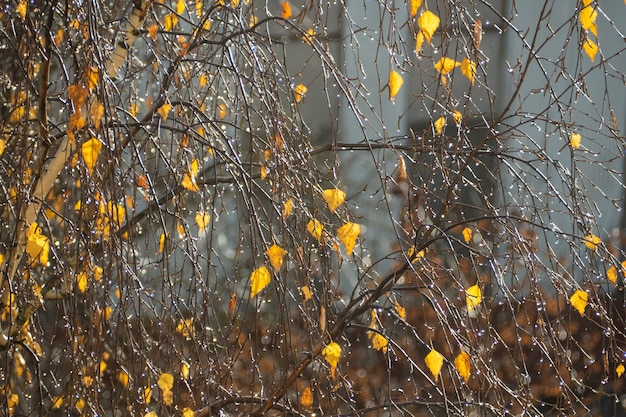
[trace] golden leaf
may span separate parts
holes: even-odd
[[[591,234],[589,234],[585,236],[585,245],[587,248],[595,251],[598,248],[602,241],[598,236]]]
[[[143,417],[158,417],[158,414],[156,412],[152,411],[145,413]]]
[[[417,13],[418,10],[422,3],[422,0],[409,0],[409,7],[410,17],[414,17]]]
[[[164,18],[164,27],[165,31],[169,31],[178,24],[178,18],[175,14],[171,13],[168,13]]]
[[[570,136],[570,141],[569,139],[570,144],[573,149],[577,149],[580,147],[581,141],[581,135],[578,133],[571,133]]]
[[[206,212],[198,212],[195,217],[196,224],[197,224],[200,231],[206,231],[209,225],[211,218],[210,214]]]
[[[394,308],[399,317],[403,319],[404,320],[406,320],[406,310],[398,301],[394,302]]]
[[[191,318],[185,319],[180,319],[176,327],[176,332],[177,332],[187,339],[189,339],[193,336],[194,330],[194,319],[192,316]]]
[[[626,277],[626,261],[622,261],[621,263],[621,267],[622,275]]]
[[[96,138],[91,138],[90,140],[82,144],[81,149],[81,154],[85,163],[90,174],[93,174],[93,170],[95,166],[100,152],[102,147],[102,143]]]
[[[446,125],[446,119],[443,115],[436,120],[434,124],[435,132],[439,135],[441,135]]]
[[[24,20],[27,12],[27,1],[25,0],[20,0],[16,8],[16,12],[17,12],[21,20]]]
[[[183,379],[188,380],[190,372],[190,367],[188,363],[184,362],[182,362],[181,367],[181,377],[182,375]]]
[[[312,219],[308,222],[307,227],[307,231],[313,236],[320,242],[322,241],[322,235],[324,227],[317,219]]]
[[[578,311],[581,316],[584,316],[585,309],[588,303],[588,295],[585,291],[578,289],[570,298],[570,302],[573,307]]]
[[[384,336],[381,334],[377,332],[372,332],[373,334],[370,339],[371,339],[373,348],[378,351],[383,351],[381,352],[386,353],[388,348],[388,339]]]
[[[194,178],[189,174],[191,173],[185,173],[181,182],[181,185],[186,189],[193,192],[197,192],[199,191],[199,187],[196,183],[195,178]]]
[[[458,66],[462,64],[450,58],[445,57],[441,57],[439,61],[436,63],[434,67],[442,74],[447,74],[453,70],[453,69]]]
[[[464,58],[460,65],[461,69],[461,73],[467,78],[471,81],[471,85],[474,85],[474,80],[477,68],[476,63],[466,58]]]
[[[148,27],[148,33],[152,40],[155,41],[157,40],[158,29],[158,25],[156,24],[152,24],[152,25]]]
[[[188,407],[184,407],[182,411],[182,417],[193,417],[195,416],[195,412],[190,408]]]
[[[579,13],[579,19],[583,30],[592,32],[597,38],[597,28],[596,24],[597,12],[595,8],[590,4],[588,5],[583,5],[583,7]]]
[[[416,36],[415,51],[418,55],[422,48],[424,40],[424,36],[422,32],[420,31],[419,31]]]
[[[462,351],[456,356],[454,363],[455,367],[460,376],[461,376],[466,383],[469,379],[471,371],[470,356],[466,352]]]
[[[403,79],[401,75],[397,72],[394,70],[392,70],[389,76],[389,97],[393,100],[400,90],[403,84]]]
[[[425,363],[428,368],[433,376],[437,383],[444,361],[444,356],[440,353],[434,349],[432,349],[429,354],[425,358]]]
[[[312,406],[313,402],[313,395],[311,390],[309,386],[303,390],[303,391],[300,396],[300,406],[305,409],[309,409]]]
[[[477,285],[473,285],[475,286],[469,287],[466,291],[466,305],[469,313],[471,314],[476,308],[482,300],[482,293],[480,287]]]
[[[476,50],[480,50],[481,43],[483,34],[482,26],[482,22],[480,19],[476,19],[474,25],[473,31],[474,39],[474,45],[476,49]]]
[[[417,252],[416,253],[416,249],[413,245],[413,247],[410,247],[407,251],[407,256],[412,263],[416,263],[417,262],[423,258],[425,254],[425,250],[423,249]]]
[[[225,103],[220,103],[218,107],[218,116],[222,121],[227,115],[227,107]]]
[[[46,265],[48,262],[49,251],[50,247],[48,238],[41,234],[42,230],[35,221],[29,227],[26,234],[27,238],[26,251],[32,262],[37,259],[42,265]]]
[[[88,66],[85,71],[84,77],[85,79],[85,83],[87,86],[87,90],[91,91],[98,85],[99,77],[99,71],[98,67]]]
[[[468,243],[471,241],[473,233],[472,229],[468,227],[465,227],[462,232],[463,236],[465,242]]]
[[[341,190],[337,189],[327,189],[323,191],[323,197],[325,201],[326,201],[331,212],[333,212],[344,202],[346,197],[346,193]]]
[[[606,271],[607,279],[614,284],[616,284],[617,280],[617,268],[614,266],[612,266]]]
[[[302,37],[302,41],[308,45],[312,45],[312,43],[315,38],[316,33],[315,33],[314,29],[311,28],[310,27]]]
[[[7,146],[5,141],[2,139],[0,139],[0,154],[1,156],[4,152]]]
[[[121,385],[125,388],[127,388],[129,383],[129,377],[128,373],[124,372],[125,371],[120,371],[118,374],[118,380]]]
[[[179,15],[183,14],[186,8],[186,5],[184,0],[178,0],[176,10],[177,14]]]
[[[166,234],[164,233],[163,233],[160,235],[159,242],[158,254],[162,254],[164,249],[166,237]]]
[[[90,113],[89,111],[91,121],[93,124],[96,130],[99,130],[101,125],[102,119],[104,115],[104,107],[100,102],[96,100],[96,102],[91,106]]]
[[[425,39],[430,43],[434,34],[438,28],[440,23],[440,18],[436,15],[428,10],[424,11],[418,19],[418,24],[420,28],[420,32],[424,35]]]
[[[103,268],[97,265],[92,268],[93,275],[93,279],[96,281],[100,281],[102,279],[103,275]]]
[[[311,291],[308,286],[301,286],[300,289],[305,301],[307,301],[311,299],[312,298],[312,294]]]
[[[344,246],[346,250],[347,255],[351,256],[354,248],[356,244],[356,241],[361,231],[361,226],[358,224],[349,222],[341,226],[337,231],[337,237]]]
[[[616,373],[618,378],[620,378],[623,374],[625,370],[625,368],[623,364],[621,364],[616,367]]]
[[[322,351],[322,355],[326,362],[330,365],[331,369],[331,375],[334,380],[335,378],[335,371],[339,361],[341,354],[342,350],[340,346],[335,342],[330,342]]]
[[[271,280],[271,276],[269,270],[264,266],[256,269],[251,273],[250,278],[250,289],[251,287],[250,299],[254,298],[261,291],[268,286]]]
[[[281,17],[285,19],[288,19],[292,17],[292,11],[290,3],[287,1],[283,1],[281,4]]]
[[[88,95],[88,90],[81,85],[77,84],[73,84],[67,88],[68,96],[73,103],[76,109],[80,109]]]
[[[59,28],[55,36],[55,44],[56,46],[60,46],[62,44],[64,37],[64,30],[63,28]]]
[[[290,198],[283,204],[282,215],[283,219],[284,219],[288,218],[291,214],[293,209],[293,202],[291,198]]]
[[[294,87],[294,94],[296,102],[300,102],[304,97],[309,89],[304,85],[303,84],[299,84]]]
[[[164,103],[157,111],[157,112],[161,117],[164,120],[162,121],[166,121],[169,113],[170,112],[172,108],[171,104],[167,103]]]
[[[64,401],[63,397],[59,396],[57,396],[54,400],[52,404],[52,409],[55,410],[59,410],[63,405]]]
[[[87,285],[88,285],[88,278],[86,272],[83,271],[78,274],[77,279],[77,286],[78,290],[82,293],[85,293]]]
[[[586,37],[584,41],[583,46],[585,52],[588,56],[593,63],[596,55],[598,51],[598,47],[596,43],[592,41],[589,37]]]
[[[271,263],[275,271],[278,272],[283,264],[283,258],[287,253],[284,249],[274,243],[266,252]]]
[[[457,125],[458,127],[462,122],[463,116],[461,112],[457,110],[456,109],[453,113],[453,118],[455,122]]]
[[[174,378],[172,374],[168,373],[164,373],[162,374],[161,374],[157,382],[157,384],[161,390],[161,391],[165,392],[166,391],[171,391],[173,387]]]

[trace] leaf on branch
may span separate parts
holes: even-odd
[[[199,163],[198,159],[194,158],[191,162],[189,172],[185,173],[181,182],[181,185],[186,189],[193,192],[198,192],[200,189],[196,182],[196,178],[199,171]]]
[[[394,70],[392,70],[389,76],[389,96],[391,100],[393,100],[400,90],[403,84],[403,79],[401,75],[397,72]]]
[[[303,391],[300,396],[300,406],[305,409],[310,409],[313,403],[313,395],[311,390],[309,386],[303,390]]]
[[[434,34],[438,28],[440,23],[440,18],[436,15],[428,10],[424,11],[418,19],[418,24],[420,28],[420,32],[423,33],[424,37],[428,43],[430,43]]]
[[[461,72],[464,76],[470,80],[472,87],[474,84],[474,80],[476,72],[476,63],[466,58],[464,58],[460,65],[461,67]]]
[[[623,364],[621,364],[616,367],[616,373],[618,378],[619,378],[624,374],[625,368]]]
[[[173,395],[172,391],[174,379],[172,374],[164,373],[159,376],[157,383],[162,393],[162,399],[165,405],[170,406],[173,402]]]
[[[409,7],[410,17],[414,17],[417,13],[418,10],[422,3],[422,0],[409,0]]]
[[[313,236],[320,242],[322,241],[322,235],[324,227],[317,219],[312,219],[308,222],[307,227],[307,231]]]
[[[583,48],[585,52],[588,56],[593,63],[596,55],[598,51],[598,47],[596,43],[592,41],[589,37],[586,37],[583,44]]]
[[[256,269],[251,273],[250,278],[250,289],[251,287],[250,299],[254,298],[255,296],[268,286],[271,280],[271,275],[268,269],[264,266]]]
[[[291,214],[293,209],[293,201],[290,197],[288,200],[283,203],[282,215],[283,219],[287,219]]]
[[[277,273],[280,270],[283,264],[283,259],[287,252],[279,246],[274,243],[266,252],[272,266]]]
[[[454,361],[455,367],[460,376],[461,376],[466,383],[469,379],[471,372],[470,356],[465,351],[461,351],[457,356]]]
[[[424,36],[422,32],[420,31],[417,32],[416,38],[415,51],[418,55],[422,48],[424,40]]]
[[[467,227],[465,227],[462,232],[463,236],[465,242],[468,243],[471,241],[473,235],[473,231],[471,228]]]
[[[26,251],[33,263],[36,259],[41,264],[45,266],[49,260],[49,251],[50,247],[48,238],[45,235],[41,234],[42,230],[35,221],[29,227],[26,233],[27,237]]]
[[[85,83],[89,92],[93,91],[98,84],[99,78],[99,71],[98,67],[88,66],[85,71],[84,77],[85,79]]]
[[[285,19],[288,19],[292,17],[292,11],[290,3],[287,1],[283,1],[281,4],[281,17]]]
[[[443,132],[446,125],[446,117],[442,116],[436,120],[434,124],[435,132],[439,135],[441,135]]]
[[[428,368],[433,376],[436,382],[438,382],[439,377],[444,361],[444,356],[440,353],[433,348],[425,358],[425,363]]]
[[[344,246],[346,250],[347,255],[351,256],[354,248],[356,244],[356,241],[361,231],[361,226],[358,224],[349,222],[341,226],[337,231],[337,237]]]
[[[419,261],[423,258],[425,254],[425,250],[423,249],[417,252],[415,246],[411,246],[407,251],[407,256],[411,262],[411,263],[415,263]]]
[[[90,175],[92,175],[95,166],[102,147],[102,142],[96,138],[92,138],[86,142],[82,144],[81,149],[81,154]]]
[[[581,135],[578,133],[571,133],[570,136],[570,141],[569,139],[570,144],[573,149],[577,149],[580,147],[581,143]]]
[[[172,108],[172,105],[168,103],[164,103],[157,111],[157,112],[161,117],[163,121],[166,121],[170,112]]]
[[[78,289],[81,293],[85,293],[88,283],[88,279],[87,274],[84,270],[78,274],[76,281],[76,284]]]
[[[308,90],[308,89],[304,84],[299,84],[294,87],[294,94],[296,102],[300,102],[305,96]]]
[[[186,9],[186,5],[184,0],[178,0],[177,3],[176,12],[178,15],[182,15]]]
[[[327,189],[323,191],[323,197],[325,201],[326,201],[331,212],[333,212],[345,201],[346,195],[344,191],[337,189]]]
[[[406,309],[397,301],[395,301],[394,304],[394,308],[396,312],[401,319],[406,320]]]
[[[462,64],[450,58],[445,57],[441,57],[439,61],[434,66],[441,74],[445,75],[452,71],[457,66],[461,65]]]
[[[81,85],[75,84],[68,87],[67,90],[68,94],[68,98],[73,102],[75,109],[79,110],[82,106],[88,94],[88,90]]]
[[[0,139],[0,157],[3,154],[7,146],[5,141],[2,139]]]
[[[592,33],[597,37],[597,27],[596,23],[597,13],[596,9],[590,3],[587,5],[583,4],[583,6],[579,13],[579,18],[582,29],[586,31],[590,31]]]
[[[206,231],[209,225],[211,218],[210,214],[206,212],[198,212],[195,217],[196,224],[198,225],[199,230],[199,234],[203,235],[206,234]]]
[[[315,29],[309,28],[306,32],[302,37],[302,41],[308,45],[311,46],[315,38],[316,34],[314,30]]]
[[[482,300],[482,293],[480,287],[477,285],[473,285],[475,286],[469,287],[466,291],[466,304],[468,312],[471,315],[481,302]]]
[[[311,299],[312,298],[312,294],[310,288],[307,286],[303,286],[299,288],[301,292],[303,297],[304,297],[304,301],[307,301]]]
[[[335,373],[341,354],[342,350],[340,346],[335,342],[330,342],[322,351],[322,355],[326,362],[330,365],[331,369],[331,375],[334,380],[335,378]]]
[[[25,0],[20,0],[16,8],[16,11],[21,20],[24,20],[27,12],[27,1]]]
[[[458,127],[459,126],[462,124],[463,115],[460,111],[456,110],[455,110],[453,114],[453,118]]]
[[[597,236],[592,234],[589,234],[585,236],[585,246],[589,249],[594,251],[598,248],[602,241],[600,237]]]
[[[588,296],[587,292],[579,289],[571,296],[569,301],[574,308],[578,311],[581,316],[584,316],[585,309],[588,304]]]

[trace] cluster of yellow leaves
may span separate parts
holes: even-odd
[[[412,263],[415,263],[419,261],[423,258],[425,254],[425,250],[423,249],[419,251],[416,252],[416,248],[414,247],[410,247],[407,251],[407,256]]]
[[[180,319],[176,327],[176,332],[177,332],[187,339],[189,339],[193,336],[194,330],[194,319],[192,316],[191,318],[185,319]]]
[[[199,167],[200,165],[198,159],[194,158],[190,164],[189,171],[184,174],[181,184],[184,188],[190,191],[195,192],[199,192],[199,187],[196,182],[196,179],[199,172]]]
[[[311,28],[310,27],[302,37],[302,41],[308,45],[311,46],[315,38],[316,33],[315,33],[314,29]]]
[[[368,338],[372,341],[372,347],[376,350],[385,353],[387,352],[388,344],[388,339],[379,332],[378,331],[378,319],[377,315],[376,310],[372,309],[371,314],[371,319],[369,328],[373,330],[368,330],[367,333]]]
[[[578,289],[570,298],[570,302],[573,307],[578,311],[581,316],[585,316],[584,315],[585,310],[588,303],[588,295],[585,291]]]
[[[437,383],[444,363],[445,357],[433,348],[427,355],[425,358],[425,364],[433,376]],[[466,383],[468,381],[471,374],[471,369],[470,356],[466,352],[462,351],[455,357],[454,364],[458,373]]]
[[[27,238],[26,251],[29,256],[31,263],[37,261],[44,266],[47,265],[49,258],[49,252],[50,246],[48,238],[42,234],[42,230],[36,222],[34,222],[29,227],[26,233]]]
[[[401,75],[396,71],[392,69],[389,76],[389,96],[392,101],[400,90],[403,84],[403,79]]]
[[[172,374],[166,373],[160,374],[157,384],[161,390],[162,398],[163,403],[167,406],[173,405],[173,394],[172,392],[174,379]]]
[[[438,28],[440,23],[440,18],[433,13],[427,10],[428,11],[423,12],[418,19],[419,31],[416,36],[416,42],[415,51],[419,52],[425,39],[429,44],[430,43],[434,34]]]
[[[591,33],[597,39],[598,34],[596,21],[597,15],[596,8],[593,6],[594,0],[581,0],[581,9],[579,13],[579,20],[582,28],[585,32],[585,38],[583,42],[583,49],[590,59],[593,62],[598,51],[598,44],[592,40],[589,34]]]
[[[617,282],[617,269],[615,265],[613,265],[608,269],[606,273],[607,277],[608,280],[614,284],[618,283]],[[626,261],[622,261],[621,266],[621,271],[623,276],[626,277]]]
[[[440,72],[442,76],[448,74],[455,68],[460,66],[462,75],[469,79],[473,86],[474,82],[476,71],[476,63],[472,61],[465,57],[461,62],[456,61],[453,59],[445,57],[441,57],[438,62],[434,66],[436,70]]]
[[[83,293],[85,292],[89,281],[89,274],[94,281],[98,282],[102,279],[103,273],[103,268],[97,265],[92,267],[88,266],[84,268],[77,276],[76,281],[77,287],[80,292]]]
[[[122,225],[125,220],[126,211],[124,206],[111,201],[107,203],[102,199],[98,203],[98,215],[96,219],[96,232],[106,240],[110,237],[111,229],[112,225],[118,228]]]
[[[322,355],[326,362],[330,365],[331,369],[331,375],[334,380],[335,378],[335,373],[341,354],[342,350],[340,346],[335,342],[330,342],[322,351]]]

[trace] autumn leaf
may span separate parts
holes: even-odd
[[[198,212],[195,217],[196,225],[197,223],[200,233],[206,233],[206,229],[208,228],[211,218],[210,214],[206,212]]]
[[[104,115],[104,106],[100,102],[96,100],[89,111],[90,119],[93,124],[95,129],[99,130],[101,125],[102,119]]]
[[[290,3],[287,1],[283,1],[281,4],[281,17],[285,19],[288,19],[292,17],[292,11]]]
[[[300,396],[300,406],[305,409],[310,409],[313,403],[313,395],[311,390],[309,386],[303,390],[303,391]]]
[[[401,75],[397,72],[394,70],[392,70],[389,76],[389,97],[393,100],[400,90],[403,84],[403,79]]]
[[[283,259],[286,254],[286,251],[278,245],[274,244],[266,251],[266,253],[275,271],[278,272],[281,268],[283,264]]]
[[[184,407],[182,410],[182,417],[193,417],[195,416],[195,412],[191,408],[187,407]]]
[[[284,202],[282,211],[282,215],[283,219],[284,219],[288,218],[291,214],[293,209],[293,201],[291,198]]]
[[[81,154],[86,165],[90,175],[93,175],[93,170],[95,166],[100,152],[102,147],[102,143],[96,138],[92,138],[86,142],[82,144],[81,149]]]
[[[296,102],[300,102],[304,97],[309,89],[304,85],[303,84],[299,84],[294,87],[294,94]]]
[[[588,56],[593,63],[596,55],[598,51],[598,47],[596,43],[592,41],[589,37],[586,37],[583,44],[583,48],[585,52]]]
[[[624,374],[625,368],[623,364],[621,364],[616,367],[616,373],[618,378],[619,378]]]
[[[394,304],[394,308],[396,312],[401,319],[406,320],[406,310],[399,302],[395,301]]]
[[[424,36],[422,32],[420,31],[419,31],[416,36],[415,51],[418,55],[422,48],[424,40]]]
[[[595,251],[598,248],[602,241],[598,236],[591,234],[589,234],[585,236],[585,245],[587,248]]]
[[[442,116],[436,120],[434,124],[435,132],[439,135],[441,135],[446,125],[446,117]]]
[[[441,57],[439,61],[434,66],[440,73],[444,75],[449,73],[450,72],[456,67],[462,64],[450,58],[445,57]]]
[[[308,222],[307,227],[307,231],[313,236],[320,242],[322,241],[322,235],[324,227],[323,226],[317,219],[312,219]]]
[[[423,258],[425,254],[425,250],[423,249],[417,252],[415,246],[411,247],[407,250],[407,256],[412,263],[415,263],[419,261]]]
[[[439,375],[444,362],[444,356],[440,353],[434,349],[432,349],[429,354],[425,358],[425,363],[428,368],[433,376],[436,382],[438,381]]]
[[[477,285],[473,285],[475,286],[469,287],[466,291],[466,304],[468,312],[471,315],[480,303],[482,300],[482,293],[480,287]]]
[[[463,236],[465,242],[468,243],[471,241],[473,233],[473,231],[471,228],[467,227],[465,227],[462,232]]]
[[[152,40],[155,41],[157,40],[158,29],[158,25],[156,24],[152,24],[152,25],[148,27],[148,33]]]
[[[583,3],[583,7],[579,13],[579,19],[583,30],[592,32],[597,38],[597,27],[596,23],[597,13],[596,9],[590,4],[585,6]]]
[[[177,3],[176,11],[178,15],[182,15],[184,12],[186,8],[186,5],[184,0],[178,0]]]
[[[381,352],[386,353],[388,348],[388,339],[379,333],[378,332],[374,332],[373,336],[371,337],[372,345],[373,348],[378,351],[383,351]]]
[[[87,86],[88,91],[93,91],[98,84],[99,78],[99,71],[98,67],[88,66],[85,71],[84,77],[86,86]]]
[[[607,278],[611,283],[616,284],[617,280],[617,269],[613,264],[606,272]]]
[[[341,226],[337,231],[337,237],[344,246],[346,250],[347,255],[351,256],[354,248],[356,244],[356,241],[361,231],[361,226],[358,224],[349,222]]]
[[[19,16],[21,20],[24,20],[27,12],[27,1],[25,0],[20,0],[16,8],[16,11]]]
[[[161,117],[163,121],[166,121],[170,112],[172,108],[172,105],[168,103],[164,103],[157,111],[157,112]]]
[[[161,254],[163,253],[164,248],[166,239],[166,235],[165,233],[161,233],[159,240],[159,244],[158,253]]]
[[[129,374],[124,371],[119,371],[118,374],[118,378],[117,376],[118,382],[123,386],[121,387],[127,388],[129,383]]]
[[[176,332],[180,334],[187,339],[189,339],[192,337],[194,330],[194,319],[192,316],[191,318],[185,319],[180,319],[176,327]]]
[[[70,85],[67,89],[68,97],[73,103],[76,109],[80,109],[88,95],[88,90],[81,85],[77,84],[73,84],[75,85]]]
[[[584,316],[585,309],[588,303],[588,295],[585,291],[578,289],[570,298],[570,302],[573,307],[578,311],[581,316]]]
[[[264,266],[256,269],[251,273],[250,278],[250,289],[251,287],[250,299],[254,298],[255,296],[268,286],[271,280],[271,276],[269,270]]]
[[[186,189],[193,192],[198,192],[200,189],[196,182],[196,178],[199,171],[199,163],[198,159],[194,158],[190,164],[190,168],[188,172],[184,174],[183,179],[180,184]]]
[[[342,350],[340,346],[335,342],[330,342],[322,351],[322,355],[326,362],[330,365],[331,369],[331,375],[334,380],[335,378],[335,371],[339,361],[341,354]]]
[[[571,146],[573,149],[577,149],[580,147],[581,141],[581,135],[578,133],[571,133],[569,142]]]
[[[323,197],[327,204],[331,212],[333,212],[345,201],[346,195],[344,191],[337,189],[327,189],[323,191]]]
[[[88,280],[87,273],[83,271],[79,273],[77,277],[76,282],[77,287],[80,292],[81,293],[85,293],[88,284]]]
[[[299,288],[305,301],[307,301],[311,299],[312,298],[312,294],[310,288],[307,286],[303,286]]]
[[[32,261],[38,260],[40,264],[45,265],[48,263],[50,246],[48,238],[41,234],[42,230],[35,221],[29,227],[26,233],[27,237],[26,251]]]
[[[316,33],[315,33],[314,29],[310,28],[309,28],[302,37],[302,41],[308,45],[312,45],[312,43],[315,38]]]
[[[471,370],[470,357],[466,352],[462,351],[456,356],[454,363],[455,367],[460,376],[464,379],[466,383],[469,379]]]
[[[470,80],[472,87],[474,84],[474,80],[477,68],[476,63],[466,58],[464,58],[460,65],[461,69],[461,73],[467,78]]]
[[[418,10],[422,3],[422,0],[409,0],[409,7],[410,17],[414,17],[417,13]]]
[[[0,157],[3,154],[7,146],[6,142],[2,139],[0,139]]]
[[[418,24],[420,28],[421,33],[423,33],[425,39],[430,43],[434,34],[438,28],[440,23],[440,18],[436,15],[428,10],[424,11],[418,19]]]

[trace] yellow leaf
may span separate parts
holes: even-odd
[[[86,404],[86,401],[83,399],[81,398],[76,401],[75,407],[78,412],[82,414],[83,411]]]
[[[573,307],[578,311],[581,316],[584,316],[585,309],[588,303],[588,295],[585,291],[578,289],[570,298],[570,302]]]
[[[4,152],[7,146],[5,141],[1,139],[0,140],[0,154],[1,156]]]
[[[317,219],[312,219],[308,222],[307,227],[307,231],[313,236],[320,242],[322,241],[322,235],[324,227]]]
[[[480,287],[477,285],[473,285],[475,286],[469,287],[466,291],[466,305],[469,313],[471,314],[476,308],[482,300],[482,293]]]
[[[602,241],[601,240],[598,236],[591,234],[585,236],[585,245],[587,248],[595,251],[598,248]]]
[[[372,345],[373,348],[378,351],[383,351],[381,352],[386,353],[388,348],[388,339],[379,333],[377,332],[371,332],[373,333],[371,337]]]
[[[463,236],[465,242],[468,243],[471,241],[473,233],[472,229],[468,227],[465,227],[462,232]]]
[[[407,256],[412,263],[415,263],[423,258],[425,254],[425,252],[423,249],[417,252],[415,247],[410,247],[407,251]]]
[[[466,58],[464,58],[460,65],[461,67],[461,72],[464,76],[470,80],[472,86],[473,84],[474,86],[474,80],[476,72],[476,63]]]
[[[393,100],[400,90],[403,84],[403,79],[401,75],[397,72],[394,70],[392,70],[389,76],[389,97]]]
[[[191,318],[185,319],[180,319],[176,327],[176,332],[180,333],[181,335],[187,339],[191,338],[193,334],[194,326],[194,319],[192,316]]]
[[[194,177],[191,176],[190,173],[185,173],[181,182],[181,185],[186,189],[193,192],[197,192],[199,191],[199,187],[196,182]]]
[[[98,67],[88,66],[85,71],[84,77],[85,79],[85,83],[87,86],[87,90],[91,91],[98,85],[99,77],[99,71]]]
[[[615,266],[611,266],[607,271],[606,273],[607,277],[608,280],[614,284],[616,284],[617,280],[617,269]]]
[[[77,286],[78,290],[82,293],[85,293],[88,282],[88,278],[86,272],[80,272],[77,277]]]
[[[161,374],[157,382],[157,384],[161,390],[161,391],[165,392],[166,391],[171,391],[173,387],[174,378],[172,374],[168,373],[164,373],[162,374]]]
[[[95,166],[100,152],[102,147],[102,143],[96,138],[92,138],[86,142],[82,144],[81,149],[81,154],[90,174],[93,174],[93,170]]]
[[[143,399],[145,404],[149,404],[151,402],[152,396],[152,391],[151,387],[146,387],[143,392],[142,395]]]
[[[177,223],[177,230],[179,238],[179,239],[183,239],[185,236],[185,230],[184,226],[180,223]]]
[[[275,271],[278,272],[283,264],[283,258],[286,254],[285,250],[279,246],[274,243],[266,252],[271,263]]]
[[[118,374],[118,380],[123,387],[126,388],[128,387],[129,381],[129,377],[128,373],[124,372],[125,371],[120,371]]]
[[[156,412],[152,411],[145,413],[143,417],[158,417],[158,414]]]
[[[428,10],[424,11],[418,19],[418,24],[420,28],[420,32],[424,35],[425,39],[430,43],[434,34],[438,28],[440,23],[440,18],[436,15]]]
[[[54,410],[58,410],[63,406],[64,400],[61,396],[57,396],[54,400],[52,405],[52,409]]]
[[[176,11],[178,15],[179,15],[183,14],[186,8],[186,5],[184,0],[178,0],[177,5]]]
[[[195,416],[195,412],[190,408],[188,407],[184,407],[182,411],[182,417],[193,417]]]
[[[155,41],[157,40],[158,29],[158,25],[156,24],[152,24],[152,25],[148,27],[148,33],[152,40]]]
[[[323,199],[327,202],[329,209],[333,212],[344,202],[346,197],[346,193],[341,190],[337,189],[327,189],[323,191]]]
[[[625,278],[626,276],[626,261],[622,261],[621,264],[621,268],[622,274]]]
[[[312,406],[313,402],[313,395],[311,390],[309,386],[303,390],[303,391],[300,396],[300,406],[305,409],[309,409]]]
[[[208,228],[211,218],[210,214],[206,212],[198,212],[195,217],[196,224],[197,224],[200,231],[204,231]]]
[[[304,298],[305,301],[307,301],[311,299],[312,298],[312,294],[311,291],[308,286],[301,286],[300,289]]]
[[[592,41],[588,36],[584,41],[583,46],[585,52],[588,56],[593,63],[596,55],[598,51],[598,47],[596,43]]]
[[[283,204],[282,215],[283,219],[284,219],[288,218],[291,214],[293,209],[293,202],[291,198],[290,198]]]
[[[444,360],[444,356],[440,353],[433,349],[429,353],[425,358],[425,363],[428,368],[433,376],[437,383],[443,364]]]
[[[403,319],[404,320],[406,320],[406,310],[398,301],[394,302],[394,308],[399,317]]]
[[[596,24],[597,12],[595,8],[590,4],[582,7],[579,13],[579,19],[583,30],[592,32],[597,38],[597,28]]]
[[[157,112],[161,117],[164,120],[162,121],[166,121],[169,113],[171,111],[172,107],[169,103],[164,103],[157,111]]]
[[[63,41],[64,37],[64,30],[63,28],[59,28],[55,36],[55,44],[56,46],[60,46]]]
[[[165,31],[169,31],[178,24],[178,18],[175,14],[171,13],[168,13],[164,18],[164,27]]]
[[[361,226],[358,224],[349,222],[341,226],[337,231],[337,237],[344,246],[346,250],[347,255],[351,256],[354,248],[356,244],[356,241],[361,231]]]
[[[27,1],[25,0],[20,0],[17,6],[16,11],[21,19],[22,20],[24,20],[27,12]]]
[[[281,17],[285,19],[288,19],[292,17],[292,11],[290,3],[287,1],[283,1],[281,4]]]
[[[471,370],[470,357],[466,352],[462,351],[456,356],[454,363],[455,367],[460,376],[464,379],[466,383],[469,379]]]
[[[620,378],[623,374],[625,370],[625,368],[623,364],[621,364],[616,367],[616,373],[618,378]]]
[[[435,132],[439,135],[441,135],[446,125],[446,119],[443,115],[436,120],[434,124]]]
[[[91,121],[93,124],[96,130],[99,130],[101,125],[102,119],[104,115],[104,107],[100,102],[96,100],[96,102],[91,106],[90,113],[89,111]]]
[[[225,103],[220,103],[218,106],[218,117],[222,120],[226,118],[227,114],[227,107]]]
[[[48,261],[49,251],[50,247],[48,238],[40,233],[42,230],[35,221],[29,227],[27,234],[27,238],[26,251],[32,261],[37,260],[43,265],[47,265]]]
[[[331,369],[331,375],[334,380],[335,377],[335,371],[339,361],[341,354],[342,350],[340,346],[335,342],[330,342],[322,351],[322,355],[326,362],[330,365]]]
[[[186,380],[189,378],[190,368],[189,364],[188,364],[185,362],[184,361],[181,365],[181,376]]]
[[[417,13],[418,10],[422,3],[422,0],[409,0],[409,5],[410,17],[414,17]]]
[[[455,122],[457,125],[458,127],[461,123],[463,118],[463,116],[461,112],[457,110],[455,110],[453,114],[453,118]]]
[[[294,87],[294,94],[296,102],[300,102],[304,97],[309,89],[304,85],[303,84],[299,84]]]
[[[450,58],[444,57],[442,57],[435,65],[435,69],[436,69],[442,74],[447,74],[453,70],[453,69],[458,66],[462,64]]]
[[[573,149],[577,149],[580,147],[581,141],[581,135],[578,133],[571,133],[570,136],[570,144]]]
[[[67,88],[68,96],[73,103],[76,109],[80,109],[88,95],[88,90],[81,85],[77,84],[73,84]]]
[[[302,41],[306,43],[308,45],[312,45],[312,43],[315,38],[316,33],[315,32],[312,28],[309,28],[306,33],[302,36]]]
[[[159,245],[158,253],[161,254],[163,253],[166,237],[166,234],[164,233],[160,234]]]
[[[419,55],[420,50],[421,51],[423,44],[424,40],[424,36],[422,32],[420,31],[419,31],[416,36],[415,52]]]
[[[254,298],[261,291],[268,286],[271,280],[271,276],[269,270],[264,266],[256,269],[251,273],[250,278],[250,289],[251,287],[250,299]]]

